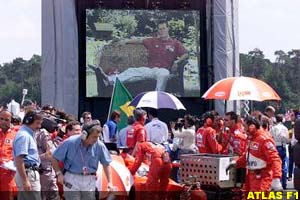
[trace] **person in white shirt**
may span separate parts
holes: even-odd
[[[174,137],[183,139],[182,140],[182,142],[180,146],[179,155],[186,154],[191,154],[198,153],[198,148],[196,147],[195,140],[195,132],[196,134],[195,125],[195,118],[190,115],[186,115],[184,118],[185,122],[184,123],[184,127],[180,129],[176,130],[175,129],[175,123],[171,124],[171,128],[174,135]]]
[[[266,118],[269,119],[270,127],[272,127],[276,122],[275,112],[276,112],[275,108],[272,106],[267,106],[265,110],[264,115],[263,114],[262,118]]]
[[[287,161],[286,147],[289,139],[289,135],[287,127],[283,125],[283,120],[284,116],[281,114],[277,114],[276,117],[277,124],[271,127],[270,132],[275,142],[277,150],[282,161],[282,176],[281,181],[283,189],[286,189],[287,170],[287,164],[286,159]]]
[[[152,109],[148,111],[149,115],[149,119],[151,120],[150,122],[146,124],[145,129],[146,127],[147,136],[147,140],[152,142],[161,144],[167,142],[168,136],[168,128],[166,124],[158,119],[157,116],[157,110],[153,109]]]
[[[284,126],[283,121],[283,115],[281,114],[277,114],[279,115],[276,115],[277,124],[272,127],[271,126],[270,132],[273,137],[276,144],[276,146],[283,146],[287,144],[289,139],[289,135],[288,130],[286,126]]]

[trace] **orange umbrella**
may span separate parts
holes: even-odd
[[[110,164],[112,173],[112,183],[115,188],[115,190],[112,194],[115,196],[124,196],[122,197],[128,196],[130,189],[134,182],[133,177],[128,169],[125,165],[123,158],[120,156],[115,155],[111,155],[112,161]],[[110,194],[107,190],[107,179],[104,172],[103,167],[100,163],[99,165],[97,175],[96,187],[99,192],[100,196],[100,199],[105,198]]]
[[[202,97],[202,98],[209,99],[234,100],[252,100],[256,101],[275,100],[281,100],[278,94],[266,83],[260,80],[253,78],[240,76],[242,77],[231,77],[223,79],[217,82],[208,89]]]

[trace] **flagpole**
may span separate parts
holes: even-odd
[[[115,91],[115,89],[118,77],[116,77],[116,78],[113,89],[111,98],[110,103],[109,110],[107,118],[107,122],[109,120],[110,116],[111,109],[112,107],[112,103]]]

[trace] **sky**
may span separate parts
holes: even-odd
[[[293,49],[300,49],[300,0],[239,0],[239,47],[240,53],[247,53],[255,48],[258,48],[264,52],[266,58],[268,58],[273,62],[275,59],[274,52],[277,50],[289,51]]]
[[[247,53],[255,48],[260,48],[264,53],[266,57],[274,61],[274,51],[279,50],[288,51],[292,49],[300,49],[300,0],[239,0],[239,45],[240,53]],[[33,54],[41,55],[41,0],[0,0],[0,64],[7,62],[11,62],[14,58],[19,57],[26,59],[30,59]]]
[[[17,57],[21,57],[27,60],[31,58],[33,54],[41,55],[41,0],[0,0],[0,54],[0,65],[6,62],[10,62]]]

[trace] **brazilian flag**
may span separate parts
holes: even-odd
[[[135,108],[136,107],[128,106],[130,103],[132,99],[132,97],[131,95],[126,88],[120,81],[117,77],[114,86],[113,92],[111,100],[109,112],[109,116],[110,116],[113,110],[117,110],[121,112],[121,120],[118,124],[118,130],[120,130],[125,127],[127,126],[127,117],[133,115],[133,111]]]

